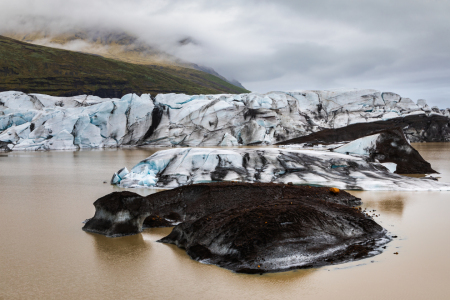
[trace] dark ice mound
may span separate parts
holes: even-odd
[[[243,205],[205,215],[197,220],[190,220],[176,226],[168,236],[159,241],[174,244],[186,250],[187,254],[195,260],[243,273],[254,273],[277,272],[301,268],[309,268],[361,259],[378,254],[382,245],[390,241],[384,229],[357,209],[323,200],[320,194],[308,193],[304,194],[300,193],[291,194],[289,198],[272,199],[270,194],[253,197]],[[223,194],[233,197],[234,193],[225,189]]]
[[[114,192],[100,198],[94,202],[94,204],[96,211],[94,217],[88,220],[84,225],[83,230],[89,232],[101,234],[111,237],[116,237],[136,234],[142,231],[142,225],[147,215],[148,215],[149,205],[148,201],[143,197],[135,193],[125,191],[123,192]]]
[[[424,114],[421,115],[410,115],[403,117],[364,123],[356,123],[342,127],[329,129],[325,129],[303,136],[287,140],[277,143],[277,145],[283,145],[307,143],[311,143],[330,144],[345,141],[351,141],[366,136],[378,133],[383,130],[395,128],[401,128],[410,142],[449,142],[450,128],[449,118],[445,116],[440,116],[435,114],[428,116]]]
[[[8,142],[0,141],[0,151],[3,151],[8,152],[12,151],[8,146],[9,143]]]
[[[377,141],[373,147],[367,150],[368,161],[378,161],[382,163],[389,162],[395,163],[397,166],[395,173],[400,174],[424,174],[437,173],[431,166],[431,164],[424,159],[417,150],[413,148],[407,139],[407,137],[401,127],[384,129],[386,124],[373,122],[365,124],[353,124],[343,128],[333,129],[328,129],[306,136],[279,143],[279,145],[300,144],[304,144],[308,146],[323,144],[327,145],[336,143],[361,141],[374,135],[378,135]]]
[[[424,159],[417,150],[413,148],[407,140],[403,132],[400,128],[394,128],[396,129],[383,130],[372,136],[377,136],[376,141],[372,147],[365,149],[367,152],[368,160],[372,162],[379,161],[380,163],[391,162],[397,164],[395,173],[400,174],[421,174],[438,173],[431,168],[431,164]],[[366,138],[363,138],[353,141],[353,143],[364,140]],[[340,148],[334,149],[338,151]],[[345,145],[341,147],[346,147]]]
[[[376,143],[376,147],[370,151],[370,158],[373,160],[377,160],[382,163],[387,162],[392,162],[397,164],[396,174],[419,174],[438,173],[433,169],[431,168],[431,164],[424,159],[417,150],[410,145],[401,129],[393,129],[391,130],[385,130],[379,133],[380,135]]]
[[[380,247],[390,240],[384,229],[359,209],[351,207],[362,203],[360,199],[335,188],[304,186],[296,186],[289,184],[226,182],[219,182],[184,186],[143,197],[131,192],[114,192],[99,199],[94,203],[96,210],[94,217],[86,222],[83,230],[114,237],[140,233],[144,227],[161,227],[177,225],[170,235],[159,241],[174,244],[185,249],[192,258],[205,263],[214,264],[237,272],[250,273],[276,272],[299,268],[307,268],[355,260],[375,255],[381,252]]]
[[[83,230],[105,235],[109,237],[115,237],[140,233],[143,228],[175,226],[181,222],[198,220],[204,216],[234,207],[239,207],[245,205],[256,205],[260,202],[267,202],[283,200],[295,201],[298,197],[313,199],[349,206],[356,206],[361,204],[361,200],[342,190],[337,193],[331,192],[329,188],[322,187],[298,186],[286,184],[264,183],[222,182],[218,183],[207,183],[183,186],[170,190],[160,192],[144,197],[132,192],[115,192],[98,199],[94,203],[96,210],[95,215],[84,225]]]

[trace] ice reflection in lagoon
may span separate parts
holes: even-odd
[[[398,236],[381,255],[352,263],[314,269],[259,275],[236,274],[215,266],[201,264],[190,259],[184,251],[174,246],[154,242],[170,232],[170,228],[145,230],[141,235],[112,239],[82,231],[82,221],[94,214],[93,200],[117,189],[102,181],[108,181],[116,170],[123,166],[132,166],[158,149],[63,152],[19,152],[0,155],[0,222],[2,230],[0,248],[0,299],[37,299],[60,298],[68,299],[95,298],[231,299],[446,299],[450,291],[450,259],[450,239],[446,236],[450,229],[450,192],[351,192],[361,197],[369,210],[375,209],[380,216],[375,218],[380,224]],[[441,180],[450,182],[450,144],[414,144],[423,156],[440,172]],[[156,191],[138,189],[133,191],[144,194]]]

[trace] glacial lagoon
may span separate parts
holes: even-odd
[[[379,299],[447,299],[450,289],[447,279],[450,275],[450,240],[447,235],[450,228],[450,192],[383,192],[351,191],[355,195],[362,198],[363,206],[380,215],[374,219],[393,234],[398,236],[381,255],[356,262],[319,268],[271,274],[257,275],[237,274],[215,266],[202,264],[190,259],[184,251],[174,246],[154,242],[169,233],[171,228],[149,229],[138,235],[113,239],[81,231],[82,221],[93,216],[95,210],[92,204],[96,199],[110,192],[122,190],[109,184],[112,174],[123,166],[130,167],[159,149],[150,149],[81,151],[23,152],[0,153],[0,222],[2,229],[0,248],[0,299],[102,299],[106,298],[163,299]],[[413,145],[440,174],[441,182],[450,182],[450,143],[428,143]],[[147,189],[132,189],[143,195],[159,191]]]

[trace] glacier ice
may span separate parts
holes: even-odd
[[[362,158],[331,152],[307,150],[291,150],[271,148],[238,148],[234,149],[208,148],[176,148],[157,152],[134,166],[129,173],[124,176],[114,175],[111,183],[125,188],[142,187],[172,188],[188,184],[223,181],[266,182],[304,184],[335,187],[342,189],[383,190],[450,190],[450,184],[394,174],[384,166],[378,163],[369,162]],[[387,165],[391,170],[393,166]]]
[[[395,163],[389,162],[385,162],[387,163],[381,163],[381,165],[385,166],[391,173],[395,173],[395,172],[397,169],[397,164]]]
[[[376,142],[381,134],[375,134],[363,138],[357,139],[335,149],[333,151],[338,153],[349,154],[354,154],[358,155],[367,156],[370,154],[370,150],[376,147]]]
[[[129,172],[127,168],[125,167],[121,169],[116,173],[115,172],[111,180],[111,184],[116,184],[120,182],[125,176],[129,174]]]
[[[235,95],[229,94],[207,95],[163,94],[152,97],[148,94],[138,95],[128,94],[119,99],[104,99],[92,96],[57,97],[38,94],[28,94],[12,91],[0,92],[0,142],[10,142],[12,150],[33,150],[76,149],[143,145],[154,146],[225,146],[248,145],[268,145],[313,133],[328,128],[338,128],[357,123],[363,123],[386,120],[417,114],[450,118],[450,109],[442,110],[435,107],[430,108],[422,98],[415,103],[410,98],[403,98],[397,94],[368,89],[339,89],[322,91],[274,92],[264,94],[252,93]],[[416,134],[410,130],[409,135]]]

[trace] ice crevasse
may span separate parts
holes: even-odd
[[[410,98],[403,98],[397,94],[367,89],[340,89],[325,91],[274,92],[264,94],[253,93],[243,94],[193,95],[177,94],[160,94],[156,96],[128,94],[119,99],[105,99],[93,96],[56,97],[37,94],[28,94],[12,91],[0,93],[0,148],[12,150],[44,150],[96,148],[143,145],[156,146],[214,146],[267,145],[316,132],[326,128],[338,128],[357,123],[379,121],[414,115],[437,116],[448,118],[450,114],[450,109],[430,108],[423,99],[414,103]]]

